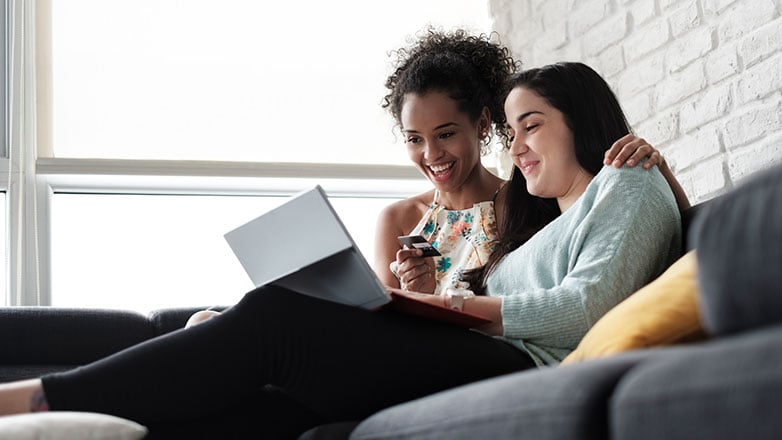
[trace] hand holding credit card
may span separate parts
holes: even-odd
[[[440,256],[441,255],[438,250],[421,235],[411,235],[407,236],[399,236],[398,238],[400,242],[404,245],[409,248],[422,250],[423,254],[421,255],[424,257]]]

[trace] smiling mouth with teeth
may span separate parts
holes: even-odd
[[[432,172],[432,173],[436,175],[440,175],[446,172],[452,168],[454,164],[454,162],[450,162],[443,164],[429,165],[428,167]]]

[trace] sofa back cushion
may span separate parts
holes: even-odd
[[[690,239],[697,249],[699,282],[701,289],[701,309],[705,330],[714,335],[727,334],[782,322],[782,165],[752,176],[731,191],[709,203],[694,221]]]
[[[61,308],[39,306],[35,307],[0,307],[0,337],[4,346],[0,352],[0,365],[79,365],[96,360],[149,338],[153,336],[153,328],[147,317],[139,313],[119,310],[88,309],[78,308]]]

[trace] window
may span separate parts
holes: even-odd
[[[390,59],[387,52],[403,44],[406,38],[434,18],[445,26],[463,25],[475,29],[489,29],[485,1],[397,1],[384,7],[374,2],[358,1],[261,2],[254,0],[134,0],[130,1],[70,0],[52,3],[52,151],[56,157],[151,159],[182,159],[281,162],[408,164],[392,132],[390,118],[380,106]]]
[[[142,310],[185,305],[231,305],[253,286],[223,238],[223,234],[283,202],[287,197],[132,195],[104,194],[55,194],[52,206],[52,281],[55,288],[51,304],[90,307],[127,308]],[[361,251],[372,261],[373,226],[378,210],[390,202],[385,198],[355,198],[335,197],[330,200],[353,234]],[[298,231],[279,231],[281,237]],[[73,249],[79,249],[78,258],[74,258]],[[314,229],[318,219],[312,219]]]
[[[483,31],[489,30],[487,3],[470,0],[398,1],[386,8],[360,0],[268,4],[251,0],[135,0],[131,1],[75,0],[30,2],[9,0],[13,80],[8,81],[13,114],[25,114],[10,126],[19,164],[11,171],[9,201],[20,220],[9,225],[11,273],[7,303],[136,309],[230,303],[249,288],[249,281],[221,238],[228,229],[251,219],[289,195],[319,183],[327,192],[367,257],[371,260],[375,218],[382,207],[395,200],[426,189],[429,185],[409,163],[400,140],[395,137],[390,116],[380,107],[390,60],[387,52],[404,44],[405,39],[429,23],[442,28],[461,26]]]

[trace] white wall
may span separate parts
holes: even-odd
[[[782,160],[782,0],[488,0],[495,28],[501,39],[522,61],[524,69],[559,61],[580,61],[590,65],[608,80],[618,97],[635,131],[663,152],[692,202],[708,199],[730,187],[748,174]]]

